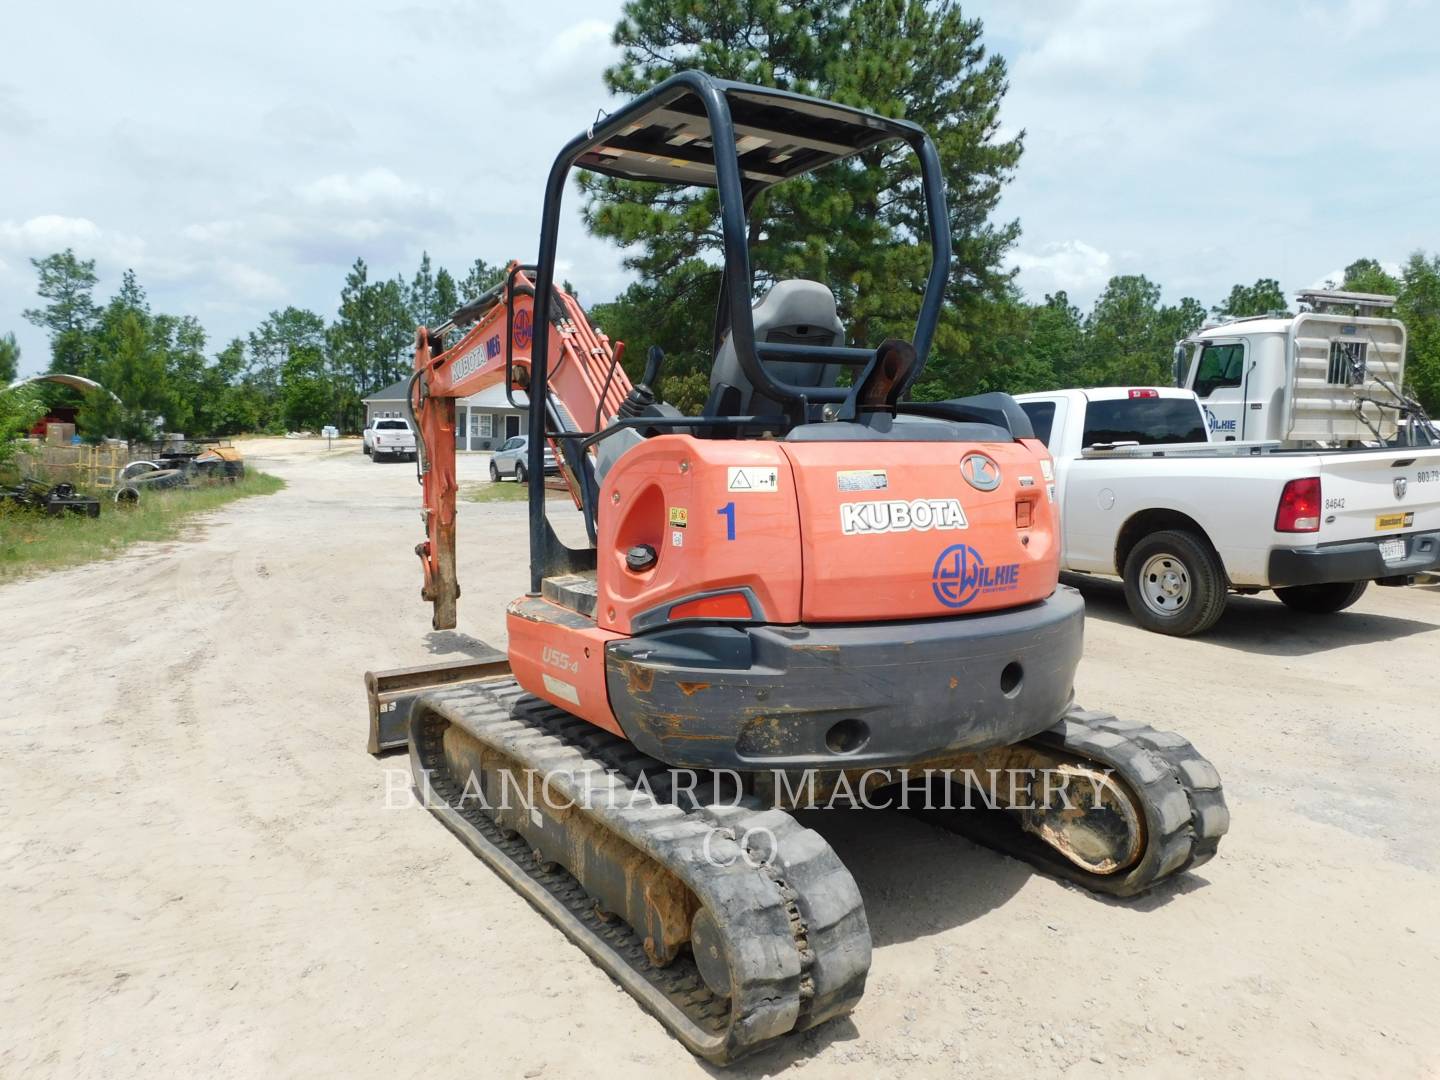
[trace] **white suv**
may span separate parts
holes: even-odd
[[[489,468],[491,480],[498,481],[504,476],[509,476],[523,483],[527,478],[528,454],[528,436],[520,435],[508,439],[493,453]],[[558,466],[552,449],[548,445],[544,452],[544,471],[548,474],[558,473]]]

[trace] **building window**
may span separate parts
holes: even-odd
[[[480,414],[472,410],[469,413],[469,434],[472,439],[480,437]]]
[[[493,414],[486,412],[476,414],[471,414],[475,416],[475,422],[478,423],[478,437],[486,439],[493,438]]]

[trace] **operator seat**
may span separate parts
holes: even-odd
[[[837,314],[835,297],[826,285],[812,280],[796,279],[777,282],[751,307],[756,342],[832,346],[841,346],[844,341],[844,330]],[[707,415],[757,415],[783,412],[782,405],[754,388],[741,366],[728,329],[721,342],[711,376],[712,393],[705,409]],[[778,380],[800,387],[834,387],[842,365],[795,361],[761,361],[767,370]]]

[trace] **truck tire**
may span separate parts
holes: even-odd
[[[1294,610],[1314,614],[1329,614],[1338,612],[1351,606],[1361,597],[1368,587],[1369,581],[1327,583],[1275,588],[1275,594],[1286,606]]]
[[[362,453],[366,456],[370,456],[372,452],[370,447],[362,443]]]
[[[1133,547],[1126,559],[1123,574],[1126,601],[1137,623],[1147,630],[1174,636],[1188,636],[1209,629],[1222,614],[1226,604],[1228,584],[1223,564],[1207,540],[1191,532],[1182,530],[1163,530],[1146,536]]]
[[[372,449],[370,456],[371,456],[372,463],[378,464],[381,460],[379,452]]]

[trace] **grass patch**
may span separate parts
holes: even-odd
[[[511,481],[494,481],[462,486],[460,494],[465,501],[481,503],[520,502],[528,502],[528,485]],[[556,487],[546,487],[546,500],[571,499],[568,489]]]
[[[196,515],[246,497],[272,494],[285,486],[282,479],[250,469],[238,482],[144,493],[139,504],[130,508],[117,507],[108,492],[101,493],[101,515],[97,520],[71,516],[52,518],[6,504],[0,504],[0,581],[8,581],[40,571],[65,568],[115,556],[137,542],[170,540],[178,536]]]
[[[503,502],[528,502],[528,485],[510,481],[495,481],[472,485],[465,488],[463,493],[466,501],[482,503]]]

